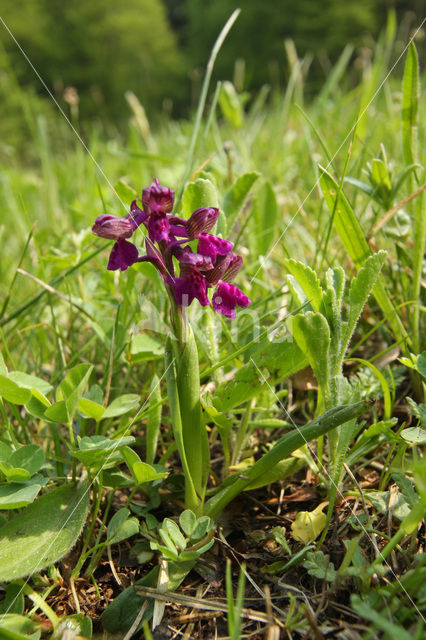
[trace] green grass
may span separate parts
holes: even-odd
[[[304,106],[300,66],[294,67],[285,95],[260,93],[245,110],[243,101],[228,85],[189,122],[166,121],[154,132],[137,119],[137,105],[125,137],[95,127],[81,131],[88,154],[60,115],[24,113],[31,123],[28,155],[9,153],[0,173],[0,517],[17,536],[32,533],[18,524],[48,488],[60,492],[67,480],[84,477],[75,491],[86,497],[85,475],[92,481],[88,518],[65,535],[67,546],[36,558],[30,578],[27,570],[13,573],[13,560],[1,558],[0,576],[7,598],[0,604],[0,636],[25,638],[38,631],[37,607],[52,624],[58,627],[58,616],[88,610],[98,634],[104,602],[101,576],[120,560],[119,551],[132,555],[135,568],[119,587],[110,573],[115,598],[102,621],[106,631],[123,637],[142,607],[123,585],[138,580],[144,589],[159,586],[158,558],[169,561],[168,591],[176,591],[189,574],[198,587],[204,583],[194,568],[220,562],[221,595],[232,603],[233,614],[227,624],[232,639],[240,636],[239,619],[243,606],[269,611],[270,601],[261,587],[267,577],[276,596],[271,622],[293,637],[296,632],[324,631],[339,616],[345,625],[363,624],[359,638],[422,637],[426,615],[425,556],[421,551],[426,481],[422,446],[425,443],[424,262],[425,213],[422,186],[424,183],[424,98],[419,97],[417,59],[413,45],[399,58],[389,29],[356,85],[350,89],[344,77],[353,71],[346,51],[317,98]],[[201,397],[208,428],[211,465],[205,514],[220,518],[224,528],[214,530],[213,523],[204,515],[194,520],[183,509],[183,479],[171,429],[171,414],[164,375],[164,333],[150,332],[154,315],[159,326],[168,326],[168,304],[159,275],[149,263],[121,273],[106,272],[106,262],[111,243],[91,235],[94,217],[105,212],[124,216],[133,197],[154,178],[184,195],[184,179],[209,178],[226,215],[218,225],[223,235],[236,242],[245,262],[237,282],[253,302],[232,324],[193,304],[189,310],[200,357]],[[298,449],[296,458],[280,439],[304,424],[310,440],[317,424],[341,425],[334,413],[342,403],[377,399],[356,423],[360,410],[344,418],[344,426]],[[253,503],[305,488],[310,480],[311,497],[295,510],[283,501],[284,519],[267,520]],[[262,561],[248,562],[234,575],[236,602],[233,601],[230,565],[217,559],[220,548],[238,564],[241,556],[232,548],[236,541],[249,547],[255,542]],[[370,253],[388,252],[381,270],[355,278]],[[269,343],[267,333],[292,331],[289,314],[295,315],[294,343]],[[93,584],[103,605],[86,607],[81,589]],[[296,577],[303,589],[284,597],[276,582],[290,582]],[[54,535],[56,518],[43,510],[43,536]],[[64,580],[72,605],[54,612]],[[250,518],[225,510],[231,495]],[[90,622],[75,617],[81,636],[90,637]],[[301,538],[292,534],[292,521],[307,522]],[[241,621],[241,634],[255,630],[250,616]],[[314,595],[324,589],[323,613],[318,610]],[[339,291],[346,282],[341,316],[337,314]],[[328,520],[314,508],[329,502]],[[238,489],[226,478],[239,472]],[[264,597],[252,607],[243,597]],[[378,224],[390,208],[396,211],[381,226]],[[333,282],[325,281],[328,268],[334,269]],[[118,436],[130,437],[115,451]],[[142,230],[134,238],[143,247]],[[35,544],[26,538],[29,556]],[[394,206],[417,193],[400,208]],[[264,540],[275,552],[265,552]]]

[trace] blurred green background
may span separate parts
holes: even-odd
[[[220,30],[234,9],[240,5],[242,11],[219,55],[215,69],[215,79],[232,79],[239,91],[247,91],[248,101],[265,83],[273,88],[284,88],[289,75],[288,60],[293,50],[300,57],[306,56],[306,85],[308,94],[316,91],[346,45],[352,43],[354,61],[360,53],[363,59],[385,24],[388,9],[396,8],[402,42],[422,19],[421,0],[266,0],[122,0],[118,3],[107,0],[0,0],[0,96],[1,104],[0,137],[2,150],[18,149],[23,152],[30,122],[37,110],[55,109],[39,79],[19,48],[23,50],[61,106],[81,126],[94,121],[119,128],[129,120],[131,112],[125,95],[128,90],[135,94],[145,109],[151,123],[162,117],[187,117],[197,103],[203,72],[213,44]],[[359,77],[348,77],[345,81],[356,83]],[[357,64],[350,67],[357,76]]]

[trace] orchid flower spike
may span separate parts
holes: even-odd
[[[233,253],[233,243],[210,233],[219,218],[219,209],[215,207],[202,207],[193,212],[187,221],[171,213],[174,203],[174,191],[162,185],[156,178],[149,187],[143,190],[141,199],[142,209],[136,201],[132,202],[129,214],[124,217],[118,217],[107,214],[99,215],[91,229],[94,234],[104,238],[116,240],[111,252],[107,268],[111,270],[125,270],[136,262],[149,261],[157,268],[171,295],[180,308],[189,306],[195,298],[203,306],[210,306],[209,290],[213,289],[211,303],[215,311],[231,319],[236,317],[236,307],[249,307],[250,299],[231,282],[240,270],[243,263],[242,255]],[[137,247],[128,240],[142,223],[146,227],[148,234],[146,241],[146,255],[140,256]],[[188,243],[197,241],[196,252]],[[174,272],[179,267],[179,276]]]

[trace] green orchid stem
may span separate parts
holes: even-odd
[[[278,441],[273,448],[259,459],[243,476],[241,475],[229,486],[220,491],[205,504],[204,514],[212,518],[217,518],[225,507],[239,494],[264,473],[304,444],[359,416],[373,403],[370,399],[350,405],[343,405],[327,412],[318,418],[299,429],[291,431]]]
[[[175,302],[173,291],[169,288],[167,289],[170,301],[170,310],[171,322],[173,329],[174,335],[182,350],[183,349],[188,337],[186,316],[184,307],[177,305],[176,300]]]
[[[206,428],[202,420],[200,396],[200,377],[197,345],[191,327],[187,324],[184,314],[184,309],[180,307],[171,299],[171,311],[172,325],[175,332],[174,336],[169,336],[166,341],[165,358],[165,373],[173,432],[180,458],[185,478],[185,507],[191,509],[197,514],[201,514],[209,470],[209,446]]]
[[[59,617],[55,613],[51,608],[43,599],[40,595],[36,592],[27,584],[22,580],[17,580],[16,583],[20,585],[22,590],[24,594],[30,598],[33,602],[47,617],[50,621],[54,630],[56,629],[60,621]]]

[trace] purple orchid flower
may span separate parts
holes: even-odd
[[[119,270],[123,271],[138,261],[138,251],[134,244],[122,238],[119,238],[112,249],[107,267],[108,270]]]
[[[236,318],[236,307],[239,306],[244,308],[249,306],[251,302],[249,298],[234,285],[226,282],[220,282],[212,298],[212,304],[214,310],[231,319]]]
[[[166,214],[172,211],[174,202],[174,191],[164,186],[159,183],[158,179],[155,179],[148,188],[144,189],[142,193],[142,202],[144,211],[149,215],[155,212]]]
[[[207,283],[202,274],[196,267],[190,265],[186,265],[181,270],[183,277],[174,278],[173,284],[175,301],[180,305],[185,307],[190,305],[194,298],[197,298],[202,306],[207,306],[211,304],[207,296]]]
[[[198,236],[198,253],[211,257],[211,259],[214,264],[218,255],[224,256],[228,254],[232,251],[234,244],[228,241],[217,237],[211,234],[203,233]]]
[[[236,318],[236,307],[248,307],[251,303],[247,296],[231,283],[241,268],[243,260],[241,255],[232,253],[233,243],[209,233],[218,220],[219,210],[215,207],[202,207],[193,212],[188,221],[171,213],[174,205],[174,191],[160,184],[157,179],[142,192],[142,210],[136,200],[132,202],[129,214],[123,218],[105,214],[97,217],[92,229],[93,233],[101,237],[116,240],[111,252],[107,268],[111,270],[125,270],[136,262],[150,261],[157,268],[170,294],[180,308],[189,306],[195,298],[204,306],[209,306],[208,288],[215,288],[212,298],[212,305],[214,310],[229,318]],[[146,252],[145,256],[139,256],[137,247],[128,240],[142,223],[149,233],[145,240]],[[196,252],[188,243],[193,240],[198,240]],[[175,267],[178,263],[180,267],[179,278],[175,274]]]

